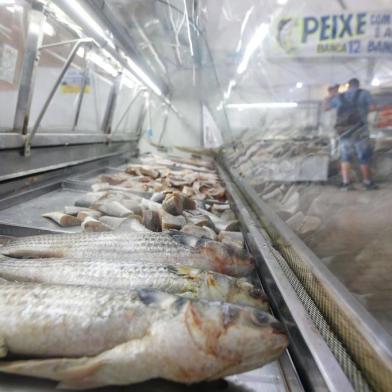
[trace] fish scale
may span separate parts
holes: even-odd
[[[0,337],[3,337],[14,353],[53,356],[59,355],[66,356],[94,355],[132,337],[126,323],[130,322],[135,313],[142,305],[137,295],[128,291],[102,289],[98,288],[62,286],[47,286],[24,284],[0,284]],[[86,340],[82,346],[80,341],[62,339],[62,335],[67,333]],[[48,326],[52,327],[47,336],[36,337],[41,334],[37,329],[42,328],[44,332]],[[21,336],[30,331],[31,337]],[[104,318],[106,324],[101,324]],[[15,330],[21,333],[15,335]]]

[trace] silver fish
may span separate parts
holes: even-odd
[[[190,300],[151,290],[128,291],[74,286],[51,286],[28,284],[0,283],[0,337],[2,354],[11,353],[44,357],[39,359],[9,361],[3,360],[0,365],[1,372],[49,378],[60,381],[63,388],[90,388],[113,384],[120,385],[140,382],[154,378],[162,378],[178,382],[189,383],[211,380],[257,368],[270,361],[277,359],[286,347],[288,342],[281,325],[271,315],[255,308],[224,303]]]
[[[163,233],[143,233],[113,232],[72,234],[44,235],[20,238],[12,240],[0,249],[0,253],[6,256],[22,258],[63,257],[90,257],[103,258],[108,256],[122,260],[171,264],[182,264],[206,270],[210,270],[233,276],[244,276],[250,273],[254,267],[253,261],[248,252],[237,247],[201,238],[191,236],[175,231],[171,231]]]
[[[267,309],[267,303],[266,298],[262,291],[244,279],[238,279],[210,271],[205,271],[180,265],[168,265],[156,263],[125,263],[111,259],[89,259],[36,259],[18,260],[10,259],[0,262],[0,277],[9,280],[50,284],[78,285],[119,289],[138,289],[147,288],[160,290],[174,294],[194,298],[253,306],[258,308]]]

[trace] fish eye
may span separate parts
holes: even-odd
[[[249,291],[249,295],[254,298],[258,299],[263,297],[264,296],[263,292],[260,288],[252,287]]]
[[[270,323],[271,322],[271,318],[269,314],[260,310],[254,310],[251,315],[251,319],[254,324],[258,326],[265,326],[265,325]]]

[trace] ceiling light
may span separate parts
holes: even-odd
[[[254,6],[253,6],[247,11],[241,26],[240,39],[236,50],[237,54],[240,50],[242,45],[242,37],[245,30],[245,28],[249,20],[250,16],[254,9]]]
[[[153,92],[159,96],[163,95],[162,94],[161,90],[159,88],[144,72],[131,58],[127,57],[126,60],[129,66],[136,76],[140,78],[140,80],[144,82],[144,84],[148,86]]]
[[[187,25],[188,41],[189,39],[190,53],[193,58],[194,53],[193,50],[192,37],[191,39],[190,25],[189,20],[187,7],[186,0],[183,0],[184,4],[185,20],[186,18]]]
[[[105,59],[105,58],[94,52],[90,51],[87,55],[87,59],[95,64],[109,74],[113,76],[117,76],[118,72],[118,70]]]
[[[301,89],[303,87],[303,83],[301,82],[297,82],[296,84],[296,88],[299,89]]]
[[[375,87],[377,87],[381,85],[381,81],[376,77],[371,81],[371,85]]]
[[[287,4],[288,0],[277,0],[277,4],[282,5],[283,5]]]
[[[50,36],[54,36],[55,35],[55,31],[52,25],[49,23],[45,21],[43,29],[45,34]]]
[[[250,40],[247,46],[242,60],[237,69],[237,74],[242,74],[247,68],[251,57],[256,50],[262,43],[267,34],[268,34],[269,28],[268,24],[262,23],[258,28]]]
[[[67,5],[71,8],[72,8],[75,13],[85,21],[87,25],[105,40],[110,46],[114,48],[114,44],[113,43],[107,36],[107,35],[100,25],[95,21],[93,17],[91,17],[89,13],[82,7],[78,1],[72,0],[67,0]]]
[[[238,109],[240,110],[245,109],[266,108],[294,108],[298,106],[298,103],[294,102],[261,102],[257,103],[251,103],[231,104],[227,104],[226,107],[232,109]]]

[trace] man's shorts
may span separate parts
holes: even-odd
[[[352,161],[354,150],[360,164],[364,165],[368,164],[372,156],[372,147],[368,136],[364,136],[360,137],[350,136],[352,137],[344,137],[340,138],[339,143],[340,156],[340,160],[344,162],[350,162]]]

